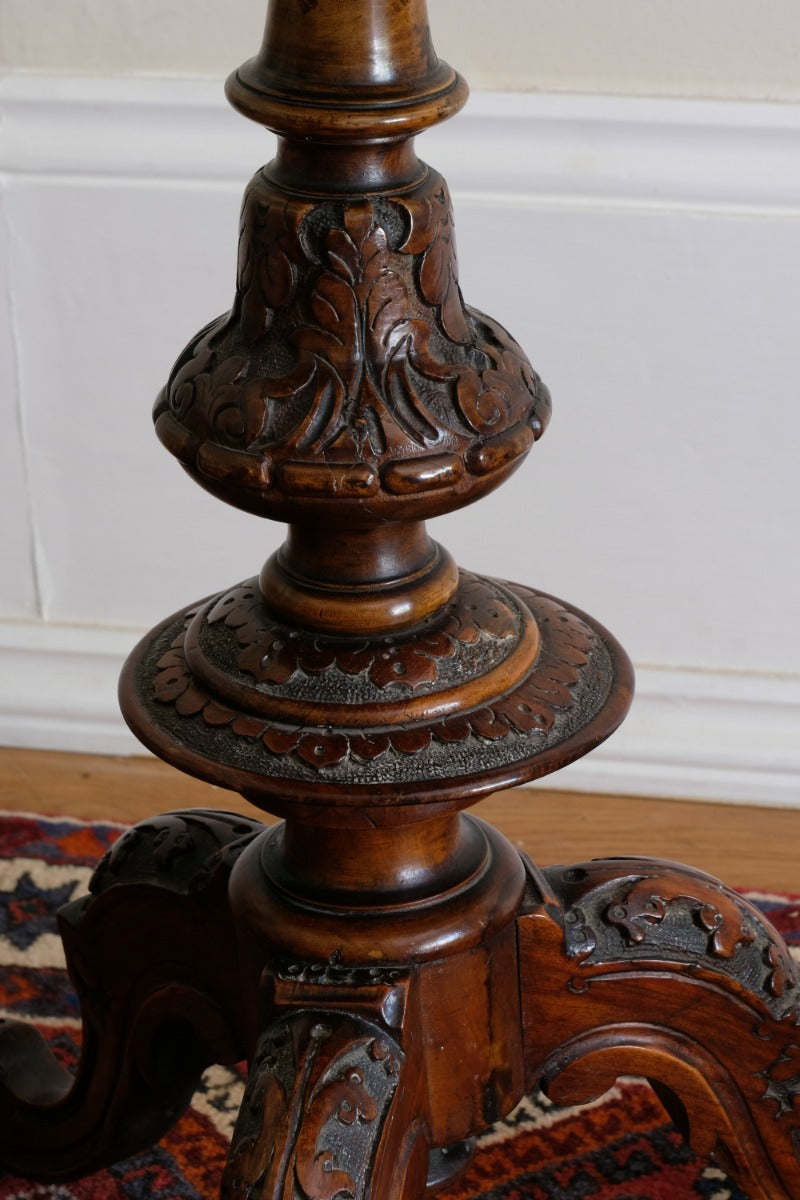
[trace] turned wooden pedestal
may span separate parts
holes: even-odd
[[[19,1022],[0,1025],[0,1155],[13,1170],[51,1180],[87,1172],[156,1140],[185,1108],[206,1065],[249,1060],[249,1078],[221,1191],[230,1200],[415,1200],[449,1179],[469,1158],[470,1140],[539,1085],[557,1102],[595,1098],[623,1072],[647,1076],[699,1151],[714,1154],[755,1200],[800,1198],[800,980],[784,943],[749,904],[714,879],[668,862],[617,858],[540,871],[495,831],[462,810],[489,792],[540,777],[591,750],[622,721],[633,693],[630,663],[612,636],[576,608],[530,587],[463,572],[427,533],[426,520],[481,498],[516,469],[548,423],[550,395],[509,333],[462,301],[447,186],[415,153],[413,136],[461,107],[467,89],[431,47],[423,0],[271,0],[262,51],[228,81],[231,102],[278,134],[278,155],[250,182],[243,204],[236,297],[231,311],[202,330],[179,358],[154,410],[158,437],[202,486],[237,507],[288,523],[287,541],[256,575],[168,618],[132,652],[121,681],[122,712],[143,743],[180,769],[236,791],[284,821],[273,828],[226,812],[186,811],[153,818],[123,836],[92,877],[91,895],[61,910],[62,936],[85,1020],[82,1059],[76,1079],[59,1067],[36,1032]]]

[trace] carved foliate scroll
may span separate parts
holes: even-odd
[[[182,355],[154,409],[158,433],[169,449],[211,490],[256,513],[285,518],[324,502],[370,512],[370,520],[413,516],[415,495],[425,495],[426,511],[447,511],[506,475],[541,434],[550,416],[549,394],[518,345],[494,320],[465,306],[459,289],[452,213],[446,183],[421,163],[422,180],[396,195],[320,200],[287,194],[262,170],[249,186],[243,203],[236,298],[230,313],[208,326]]]
[[[794,1200],[800,1190],[800,974],[780,936],[750,902],[708,875],[675,864],[643,859],[607,859],[533,873],[529,909],[519,920],[529,1083],[541,1083],[557,1103],[583,1102],[600,1094],[622,1073],[649,1077],[698,1152],[712,1155],[757,1200]],[[547,960],[545,976],[538,968]]]
[[[287,1017],[276,1022],[263,1034],[250,1074],[221,1190],[223,1200],[358,1200],[370,1200],[376,1157],[389,1134],[387,1122],[406,1058],[395,1042],[381,1029],[360,1018],[321,1012]]]

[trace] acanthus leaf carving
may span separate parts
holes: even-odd
[[[96,868],[90,883],[90,891],[95,896],[120,883],[152,883],[170,890],[198,894],[220,867],[230,868],[243,849],[265,829],[261,822],[219,810],[170,812],[139,823],[121,836]]]
[[[764,1099],[772,1101],[776,1104],[775,1120],[795,1114],[795,1100],[800,1094],[800,1044],[790,1044],[782,1049],[775,1061],[766,1069],[758,1073],[758,1077],[765,1081]]]
[[[545,874],[563,894],[565,945],[569,957],[580,959],[584,967],[613,964],[660,970],[666,962],[678,970],[702,971],[743,981],[761,1004],[780,1020],[799,1022],[798,995],[800,972],[777,932],[748,899],[701,872],[672,863],[645,859],[606,859],[571,867],[549,869]]]
[[[735,899],[720,888],[714,899],[688,891],[685,887],[685,879],[667,874],[655,880],[646,877],[635,882],[623,899],[609,906],[606,913],[608,921],[622,930],[629,941],[638,944],[646,943],[654,926],[660,925],[675,906],[688,908],[694,921],[708,936],[708,952],[716,957],[730,959],[739,945],[750,945],[755,939],[755,929]]]
[[[445,183],[432,172],[415,193],[389,199],[303,200],[281,192],[262,172],[250,185],[243,206],[236,298],[231,312],[202,331],[176,365],[164,396],[156,404],[157,419],[167,410],[184,434],[163,427],[163,437],[176,455],[208,476],[209,453],[196,457],[207,443],[253,456],[249,475],[234,474],[243,465],[215,458],[213,488],[220,491],[229,477],[239,503],[250,489],[261,494],[268,479],[281,491],[279,465],[292,459],[374,465],[382,474],[411,456],[446,452],[457,456],[466,488],[475,440],[523,425],[540,434],[549,415],[549,395],[518,346],[498,324],[464,306],[458,283],[452,215]],[[530,443],[517,439],[511,457],[526,453]],[[269,503],[283,503],[273,489]],[[380,493],[391,504],[391,487]]]
[[[240,1196],[263,1200],[268,1196],[287,1200],[366,1200],[375,1150],[384,1131],[404,1061],[401,1049],[378,1027],[358,1018],[341,1018],[328,1014],[300,1014],[277,1021],[262,1037],[249,1077],[220,1192],[225,1200]]]
[[[298,273],[293,260],[294,231],[289,221],[286,205],[264,199],[257,177],[248,186],[244,196],[240,226],[237,277],[237,301],[244,343],[249,346],[258,342],[272,326],[276,311],[290,303],[298,281]]]
[[[773,941],[765,949],[766,962],[771,972],[768,979],[768,985],[771,992],[776,998],[781,998],[786,992],[795,991],[798,987],[798,968],[788,951],[785,944]]]

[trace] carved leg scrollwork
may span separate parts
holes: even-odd
[[[381,1027],[360,1017],[326,1011],[304,1011],[275,1021],[262,1036],[250,1074],[221,1190],[223,1200],[416,1200],[424,1193],[428,1164],[428,1143],[423,1122],[415,1114],[416,1075],[396,1041]]]
[[[539,1084],[559,1103],[578,1103],[601,1095],[621,1073],[647,1076],[698,1152],[713,1155],[755,1200],[795,1200],[800,1194],[800,977],[783,941],[753,905],[709,876],[663,861],[614,858],[540,872],[529,865],[530,895],[518,922],[528,1087]]]
[[[232,814],[189,811],[162,816],[134,827],[119,840],[93,874],[89,895],[62,908],[58,917],[69,970],[82,1007],[82,1057],[75,1077],[60,1065],[37,1030],[19,1021],[0,1022],[0,1162],[10,1169],[36,1178],[59,1179],[85,1174],[147,1146],[160,1137],[185,1109],[206,1065],[235,1062],[244,1056],[237,1030],[241,1027],[234,932],[227,902],[228,875],[238,853],[264,826]]]

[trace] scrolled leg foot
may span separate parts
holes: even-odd
[[[204,1068],[214,1062],[231,1063],[244,1056],[236,1030],[241,1029],[234,933],[227,902],[228,875],[239,850],[264,828],[258,823],[225,813],[182,811],[136,825],[117,842],[93,875],[89,896],[69,903],[58,915],[70,975],[80,998],[83,1025],[81,1060],[75,1077],[58,1063],[40,1033],[25,1022],[0,1022],[0,1163],[19,1174],[47,1180],[84,1175],[155,1142],[186,1109]]]
[[[221,1200],[336,1200],[345,1196],[354,1200],[416,1200],[424,1194],[428,1162],[428,1143],[423,1123],[412,1112],[416,1080],[398,1043],[379,1026],[360,1017],[322,1010],[302,1012],[276,1020],[262,1036],[250,1074],[221,1188]]]
[[[530,896],[519,923],[527,1086],[541,1085],[559,1103],[576,1103],[601,1095],[621,1073],[648,1076],[699,1153],[714,1155],[754,1200],[796,1200],[800,1193],[800,975],[783,941],[755,907],[713,878],[669,862],[614,858],[540,872],[530,866]]]

